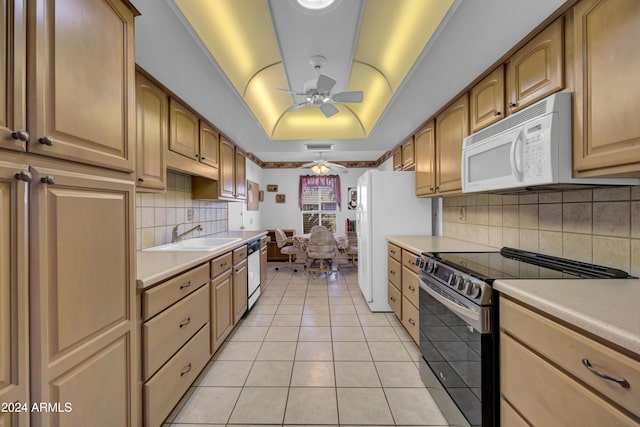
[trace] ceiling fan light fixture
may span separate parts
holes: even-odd
[[[324,175],[330,172],[330,168],[323,164],[317,164],[313,166],[312,165],[311,170],[317,175]]]
[[[297,0],[298,3],[305,8],[312,10],[320,10],[328,7],[332,4],[333,4],[335,0]]]

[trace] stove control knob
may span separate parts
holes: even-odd
[[[434,264],[433,261],[429,260],[426,265],[426,270],[429,274],[430,273],[433,271]]]
[[[425,262],[422,258],[418,257],[416,260],[415,265],[420,269],[422,269],[424,266]]]
[[[465,281],[461,275],[458,279],[457,286],[458,290],[460,290],[464,289],[465,285]]]
[[[436,273],[436,272],[438,269],[439,266],[434,260],[432,272],[435,273]]]
[[[471,286],[467,289],[467,293],[471,298],[475,298],[474,299],[479,297],[481,293],[481,288],[479,285],[475,284],[471,284]]]
[[[456,274],[452,274],[451,279],[449,282],[449,285],[453,287],[454,287],[458,284],[457,283],[460,278],[461,277],[454,275]]]
[[[468,294],[470,288],[472,285],[471,280],[467,279],[466,278],[459,288],[459,290],[463,291],[466,289]]]

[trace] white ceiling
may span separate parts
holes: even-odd
[[[392,100],[368,138],[357,140],[332,140],[334,150],[323,156],[332,161],[375,160],[405,138],[565,2],[565,0],[457,0],[453,7]],[[172,0],[131,0],[142,14],[136,20],[136,62],[244,149],[264,161],[306,161],[316,159],[318,154],[306,152],[304,144],[310,141],[272,141],[255,119],[249,109],[215,62],[204,50],[185,25]],[[305,13],[292,5],[295,0],[268,0],[291,88],[298,89],[315,75],[307,61],[311,55],[324,55],[329,60],[322,71],[338,80],[335,91],[343,89],[347,82],[362,6],[366,0],[341,0],[340,15]]]

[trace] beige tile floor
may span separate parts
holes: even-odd
[[[357,282],[357,270],[344,268],[337,275],[310,277],[301,271],[294,273],[287,269],[275,271],[276,264],[269,263],[269,285],[250,313],[242,320],[168,419],[172,427],[276,425],[297,426],[447,426],[446,422],[420,378],[417,367],[420,352],[392,313],[372,313],[362,297]]]

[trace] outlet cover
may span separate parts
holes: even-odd
[[[194,212],[193,208],[188,208],[186,211],[186,217],[187,221],[193,221],[194,216]]]

